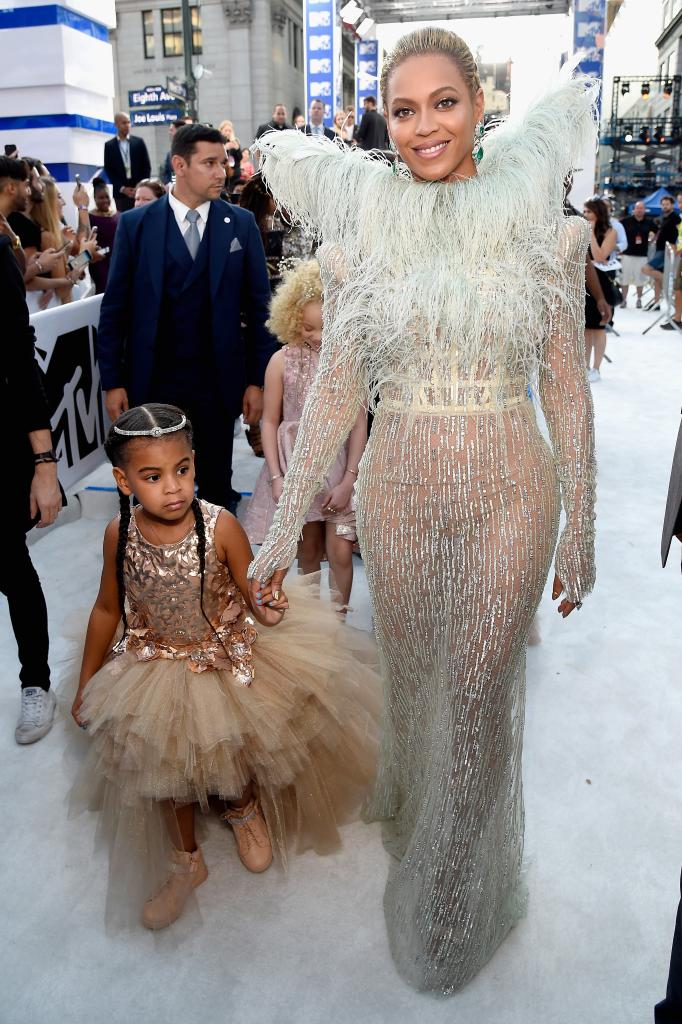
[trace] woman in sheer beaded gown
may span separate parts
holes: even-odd
[[[260,137],[264,177],[278,202],[319,233],[325,293],[324,328],[319,372],[310,391],[274,523],[249,572],[252,589],[265,601],[279,588],[295,554],[301,523],[362,404],[380,398],[357,486],[357,519],[383,665],[385,705],[378,781],[368,817],[383,820],[386,846],[394,857],[383,901],[392,953],[401,976],[418,988],[447,994],[463,986],[486,963],[522,911],[521,867],[524,829],[521,772],[526,637],[556,550],[554,596],[564,617],[579,605],[594,583],[594,462],[593,417],[582,348],[585,255],[589,228],[580,218],[563,219],[563,180],[594,135],[592,83],[567,77],[515,123],[511,119],[487,135],[481,149],[483,98],[473,57],[459,36],[426,28],[403,38],[384,64],[381,86],[389,130],[400,160],[393,168],[367,154],[287,131]],[[529,383],[539,393],[553,448],[542,439],[528,395]],[[567,519],[557,547],[561,495]]]

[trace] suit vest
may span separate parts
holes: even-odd
[[[155,346],[154,391],[163,390],[171,397],[190,389],[214,390],[216,373],[213,345],[212,303],[210,289],[208,260],[210,224],[207,223],[195,260],[191,257],[172,210],[169,205],[163,281],[163,292]]]

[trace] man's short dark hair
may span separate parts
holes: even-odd
[[[363,102],[367,103],[368,102],[372,104],[375,108],[377,104],[377,100],[375,95],[369,95],[365,97]]]
[[[182,157],[186,162],[190,162],[192,156],[196,151],[197,144],[202,142],[226,144],[226,140],[218,129],[202,124],[186,124],[176,130],[171,146],[171,157],[176,155]]]
[[[27,165],[23,160],[2,156],[0,158],[0,179],[10,179],[16,181],[26,181],[29,176]]]

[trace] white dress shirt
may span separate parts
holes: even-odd
[[[172,190],[169,190],[168,195],[169,203],[173,212],[179,229],[183,237],[189,228],[191,221],[186,220],[186,214],[190,208],[183,203],[174,195]],[[210,209],[210,199],[196,208],[199,215],[197,222],[197,226],[200,238],[202,238],[205,230]]]
[[[310,127],[311,135],[318,137],[324,137],[324,123],[318,125],[310,123]]]
[[[130,146],[129,136],[123,139],[119,137],[118,142],[119,149],[124,167],[126,177],[130,177],[131,173]]]

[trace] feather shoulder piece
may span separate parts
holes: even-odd
[[[379,179],[392,178],[388,161],[370,155],[361,149],[350,149],[325,138],[310,137],[294,129],[282,131],[271,131],[259,137],[257,145],[263,157],[262,170],[263,178],[278,202],[296,220],[305,224],[319,234],[336,237],[335,224],[347,222],[348,208],[354,206],[360,193],[372,192],[372,184]]]

